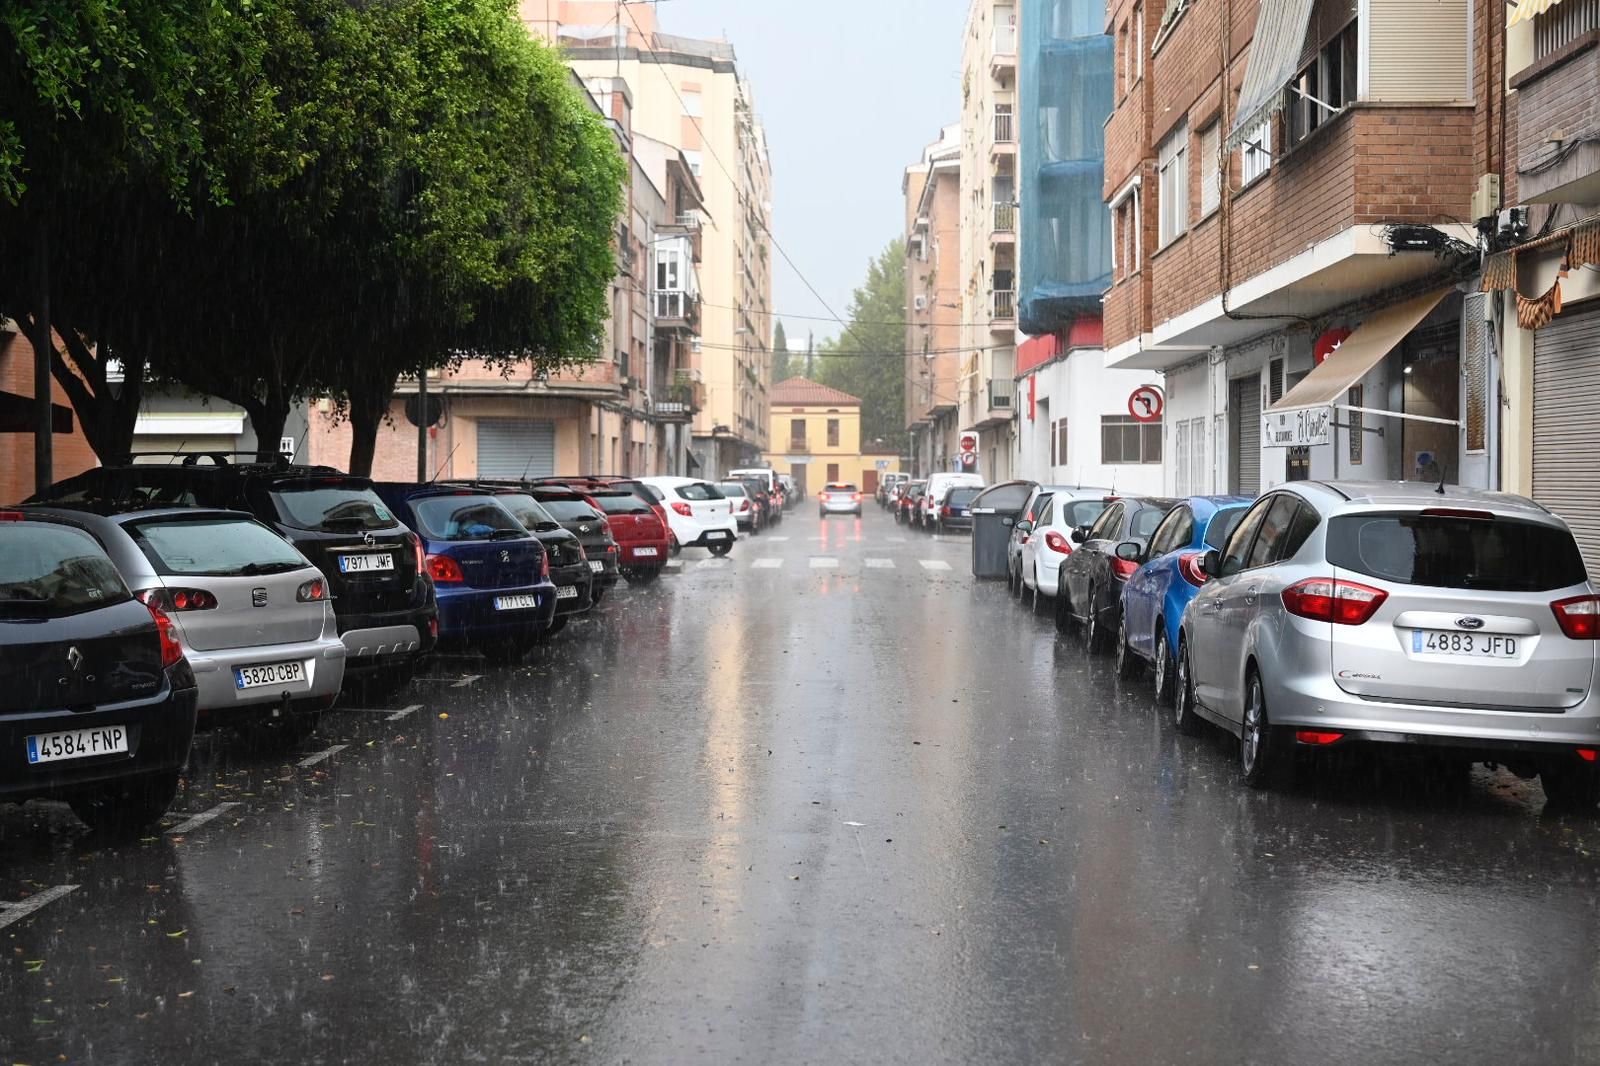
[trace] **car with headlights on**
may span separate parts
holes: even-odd
[[[65,800],[79,818],[95,829],[115,833],[140,831],[158,821],[175,797],[192,742],[196,718],[196,684],[171,620],[161,609],[136,600],[107,553],[87,531],[49,514],[32,515],[0,510],[0,661],[4,666],[0,697],[0,801],[17,803],[32,798]]]
[[[832,514],[851,514],[859,517],[862,513],[862,494],[856,484],[845,482],[828,482],[817,496],[820,517],[825,518]]]

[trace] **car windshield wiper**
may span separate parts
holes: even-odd
[[[489,539],[493,540],[512,539],[521,539],[527,535],[524,530],[498,529],[489,534]]]
[[[300,568],[300,564],[288,562],[269,563],[265,564],[252,562],[232,571],[233,576],[258,576],[285,572]]]

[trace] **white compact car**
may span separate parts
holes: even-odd
[[[687,477],[662,476],[639,478],[640,482],[661,491],[670,527],[679,548],[705,547],[715,556],[727,555],[738,537],[737,526],[731,503],[714,483]]]

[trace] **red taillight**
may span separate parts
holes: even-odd
[[[1592,748],[1578,748],[1576,751],[1580,758],[1587,762],[1596,762],[1597,758],[1600,758],[1600,750]]]
[[[1323,746],[1334,744],[1343,739],[1344,734],[1339,732],[1300,730],[1295,732],[1295,738],[1297,742],[1310,745]]]
[[[1207,580],[1207,576],[1201,568],[1200,564],[1205,554],[1201,552],[1188,552],[1180,555],[1178,562],[1178,568],[1180,573],[1188,582],[1197,587],[1203,586]]]
[[[1135,561],[1112,557],[1110,563],[1112,570],[1117,577],[1123,580],[1128,579],[1138,568],[1140,564]]]
[[[320,602],[327,598],[326,584],[322,578],[316,578],[303,583],[297,591],[297,601],[302,602]]]
[[[1051,550],[1064,555],[1071,554],[1072,547],[1066,538],[1054,529],[1046,532],[1044,539],[1045,545]]]
[[[148,609],[157,627],[161,647],[162,663],[164,668],[172,667],[183,659],[183,650],[176,636],[176,625],[159,607],[147,604]]]
[[[862,499],[862,495],[860,492],[852,493],[852,502],[858,502]]]
[[[464,583],[464,575],[458,563],[450,556],[429,554],[425,558],[428,573],[436,584],[447,583]]]
[[[148,607],[165,611],[179,612],[216,609],[218,602],[213,594],[205,590],[180,588],[151,588],[135,593],[136,597]]]
[[[549,578],[550,574],[550,562],[548,550],[541,552],[541,561],[540,576],[541,580]]]
[[[0,521],[7,522],[20,522],[26,518],[22,512],[14,511],[0,511]]]
[[[740,508],[740,512],[748,512],[751,508],[750,500],[747,498],[742,500]]]
[[[412,541],[412,545],[414,549],[415,556],[416,574],[421,575],[427,572],[426,561],[426,556],[420,538],[413,537]]]
[[[1600,639],[1600,596],[1586,595],[1553,602],[1551,608],[1562,630],[1567,637],[1574,640],[1591,640]]]
[[[941,508],[941,515],[946,517],[950,516],[952,512],[950,507],[946,505]]]
[[[687,503],[674,501],[671,506],[674,511],[684,517],[693,517],[692,507]]]
[[[1387,598],[1388,592],[1353,582],[1328,578],[1310,578],[1297,583],[1283,590],[1281,597],[1286,609],[1291,613],[1304,618],[1344,625],[1360,625],[1369,620]]]

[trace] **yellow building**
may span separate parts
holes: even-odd
[[[767,452],[767,463],[780,474],[789,473],[804,494],[816,493],[829,481],[853,482],[866,493],[874,492],[882,473],[900,470],[899,456],[863,453],[860,428],[861,399],[803,377],[794,377],[773,386],[769,421],[773,445],[786,445],[788,450]]]

